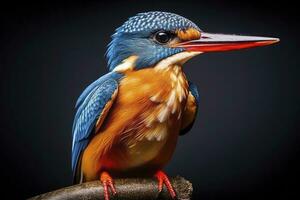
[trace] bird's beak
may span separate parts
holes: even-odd
[[[268,45],[273,44],[279,42],[279,38],[263,37],[234,35],[222,34],[202,33],[204,32],[201,33],[201,38],[197,40],[193,40],[180,43],[176,45],[176,47],[180,47],[185,49],[186,51],[203,52],[209,52],[226,51],[242,49]]]

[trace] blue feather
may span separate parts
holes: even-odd
[[[200,102],[200,96],[196,85],[190,81],[189,82],[189,89],[194,97],[195,97],[196,102],[197,106],[197,108]]]
[[[183,135],[190,131],[194,124],[196,116],[198,112],[198,110],[200,99],[199,93],[196,85],[193,83],[189,81],[189,90],[194,97],[196,102],[196,110],[195,114],[194,119],[187,127],[182,130],[181,130],[179,134],[182,135]]]
[[[95,87],[96,86],[102,83],[106,80],[110,78],[117,80],[121,78],[123,75],[119,73],[115,72],[111,72],[109,73],[108,73],[102,76],[98,79],[89,85],[82,93],[77,100],[75,107],[75,108],[79,108],[78,107],[84,100],[87,96],[89,93],[90,95],[91,89],[92,91]]]
[[[74,120],[72,134],[73,134],[72,153],[72,165],[73,175],[75,175],[76,167],[78,163],[81,152],[85,149],[89,142],[91,138],[93,130],[98,119],[101,114],[107,103],[111,100],[112,96],[118,88],[118,81],[123,75],[112,72],[105,75],[100,78],[87,87],[83,93],[79,98],[77,105],[77,111]]]

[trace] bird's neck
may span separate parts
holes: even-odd
[[[201,52],[189,52],[185,51],[173,55],[161,60],[153,66],[145,67],[146,68],[155,68],[155,70],[163,70],[169,68],[173,66],[181,66],[187,61],[193,57],[197,55],[201,54]],[[129,71],[136,70],[136,63],[139,58],[138,56],[132,55],[134,56],[130,56],[122,61],[122,62],[113,69],[113,71],[121,73],[125,73]]]

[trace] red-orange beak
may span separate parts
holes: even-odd
[[[186,51],[205,52],[209,52],[226,51],[242,49],[268,45],[273,44],[279,42],[279,38],[249,36],[232,35],[222,34],[202,33],[204,32],[201,33],[201,38],[197,40],[193,40],[177,44],[176,47],[180,47],[186,49]]]

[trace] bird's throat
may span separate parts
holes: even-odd
[[[154,68],[158,70],[165,69],[169,67],[171,67],[175,65],[180,66],[181,66],[186,62],[193,57],[202,53],[203,52],[193,52],[185,51],[173,55],[162,60],[156,64]]]

